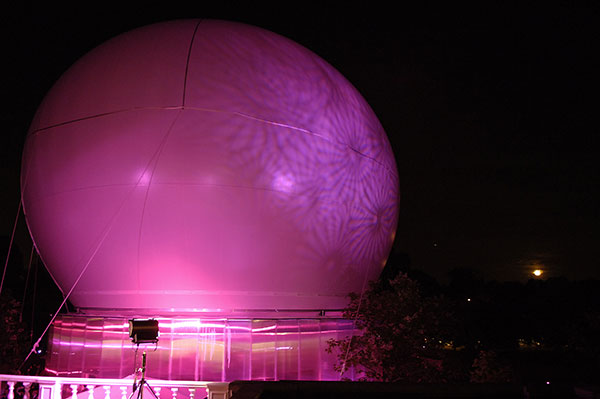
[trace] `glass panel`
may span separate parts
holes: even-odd
[[[225,349],[223,340],[225,320],[201,320],[199,327],[199,335],[198,339],[199,345],[199,358],[200,362],[199,373],[199,379],[202,381],[221,381],[224,377],[224,359]]]
[[[46,365],[46,371],[51,374],[57,374],[60,367],[59,361],[61,353],[63,352],[60,347],[60,345],[62,338],[62,318],[58,316],[49,331],[47,354]]]
[[[67,360],[68,369],[71,376],[81,376],[83,367],[83,359],[86,319],[74,317],[70,317],[69,320],[68,329],[70,332],[70,351]]]
[[[65,317],[61,325],[60,332],[60,339],[58,343],[59,357],[57,366],[57,370],[60,375],[64,375],[69,373],[69,358],[71,351],[71,337],[73,333],[71,317]]]
[[[298,365],[299,361],[298,356],[299,328],[297,319],[284,320],[277,320],[276,341],[275,349],[276,353],[276,378],[280,380],[298,380]]]
[[[125,337],[129,343],[128,332],[128,325],[127,321],[123,319],[107,318],[104,322],[102,333],[102,361],[100,374],[104,377],[109,378],[120,378],[133,373],[133,356],[129,346],[125,348],[123,346]],[[125,349],[130,355],[127,370],[125,370],[121,360]],[[127,327],[127,332],[124,331]]]
[[[320,359],[321,355],[320,351],[319,342],[320,324],[318,319],[300,319],[299,324],[300,335],[299,342],[299,351],[300,355],[299,378],[301,380],[318,380],[320,373]]]
[[[178,319],[173,321],[171,335],[171,340],[173,343],[171,365],[171,374],[177,376],[177,379],[192,380],[196,377],[196,372],[198,349],[198,335],[200,324],[198,320],[188,319]]]
[[[251,380],[275,380],[275,339],[277,324],[275,320],[252,320],[252,369]]]
[[[340,319],[326,319],[321,321],[321,331],[319,335],[319,342],[320,348],[318,351],[321,355],[320,368],[321,372],[318,380],[340,380],[340,374],[334,370],[334,365],[337,361],[337,353],[328,354],[325,350],[327,347],[327,340],[332,339],[342,339],[348,336],[351,336],[353,330],[351,321]],[[348,374],[345,374],[346,379],[350,377]]]
[[[251,320],[229,320],[226,331],[226,346],[227,350],[225,366],[226,371],[225,376],[225,381],[242,380],[246,380],[251,378],[252,346],[252,336],[251,332],[252,324]]]
[[[102,351],[101,344],[102,346],[102,331],[104,320],[101,318],[90,318],[85,321],[87,321],[84,334],[84,344],[85,346],[83,364],[83,377],[98,377],[100,372],[101,357]]]

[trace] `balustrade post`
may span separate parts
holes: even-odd
[[[39,382],[38,385],[38,399],[51,399],[53,398],[54,384],[53,384],[49,382]]]
[[[86,385],[86,387],[88,390],[88,399],[94,399],[94,390],[95,386],[93,385]]]
[[[23,382],[24,392],[23,399],[30,399],[30,394],[31,382]]]
[[[9,391],[8,394],[7,399],[14,399],[14,389],[15,381],[7,381],[8,387],[9,387]]]
[[[77,399],[78,391],[78,385],[76,384],[70,384],[70,387],[72,391],[71,398],[72,399]]]
[[[9,376],[1,382],[6,388],[4,399],[34,399],[37,390],[37,399],[136,399],[129,396],[131,389],[128,385],[129,380],[121,379],[99,379],[95,385],[93,378],[40,377],[26,376]],[[214,383],[208,384],[192,382],[188,385],[181,385],[182,381],[174,381],[162,386],[153,387],[147,386],[155,393],[155,399],[161,399],[162,389],[170,389],[170,396],[167,392],[165,399],[200,399],[204,397],[204,392],[211,399],[226,399],[228,383]],[[94,389],[100,389],[97,396]],[[137,388],[144,389],[144,385]],[[108,385],[98,385],[103,383]]]
[[[219,383],[210,383],[207,385],[208,395],[208,399],[227,399],[229,383],[223,382]]]
[[[62,399],[62,385],[61,381],[57,379],[55,382],[52,393],[52,398],[55,399]]]

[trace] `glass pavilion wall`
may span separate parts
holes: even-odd
[[[311,318],[204,318],[169,317],[159,318],[159,343],[140,345],[138,352],[129,337],[129,317],[98,317],[83,315],[61,315],[53,325],[49,339],[46,372],[55,375],[106,378],[122,378],[132,375],[136,366],[140,367],[141,351],[147,351],[147,377],[155,379],[209,381],[256,380],[339,380],[341,375],[333,369],[336,358],[335,354],[326,354],[327,340],[344,338],[353,334],[352,321],[340,318],[319,317]],[[352,370],[343,377],[353,378]]]

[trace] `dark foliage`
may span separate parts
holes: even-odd
[[[13,298],[9,291],[5,291],[2,295],[0,302],[0,313],[3,325],[0,329],[0,373],[11,374],[18,373],[18,368],[21,363],[27,354],[29,341],[25,324],[20,321],[21,303]]]
[[[454,379],[454,368],[449,367],[449,351],[444,350],[444,343],[450,342],[454,324],[451,311],[447,306],[447,302],[440,297],[425,298],[421,295],[418,283],[411,279],[406,274],[400,273],[392,280],[383,284],[377,282],[372,284],[362,297],[354,293],[350,295],[351,301],[343,316],[355,320],[356,326],[363,334],[340,340],[329,340],[328,352],[337,351],[339,361],[335,368],[343,373],[353,366],[361,375],[361,379],[366,380],[393,382],[443,382]]]
[[[328,351],[338,354],[337,371],[346,372],[351,366],[366,381],[436,382],[468,381],[481,383],[526,382],[539,380],[584,381],[593,382],[600,378],[600,297],[600,283],[594,280],[571,282],[563,278],[533,279],[524,284],[516,282],[486,282],[468,270],[457,269],[452,273],[450,283],[442,287],[434,283],[426,275],[409,270],[411,274],[397,273],[395,279],[373,282],[363,295],[350,294],[351,302],[345,312],[345,317],[353,320],[361,334],[341,340],[330,340]]]

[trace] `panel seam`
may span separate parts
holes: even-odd
[[[182,107],[185,107],[186,103],[186,97],[187,81],[190,62],[191,55],[194,41],[198,28],[200,24],[203,20],[199,20],[196,26],[193,33],[188,50],[188,51],[185,70],[183,86],[182,101]]]

